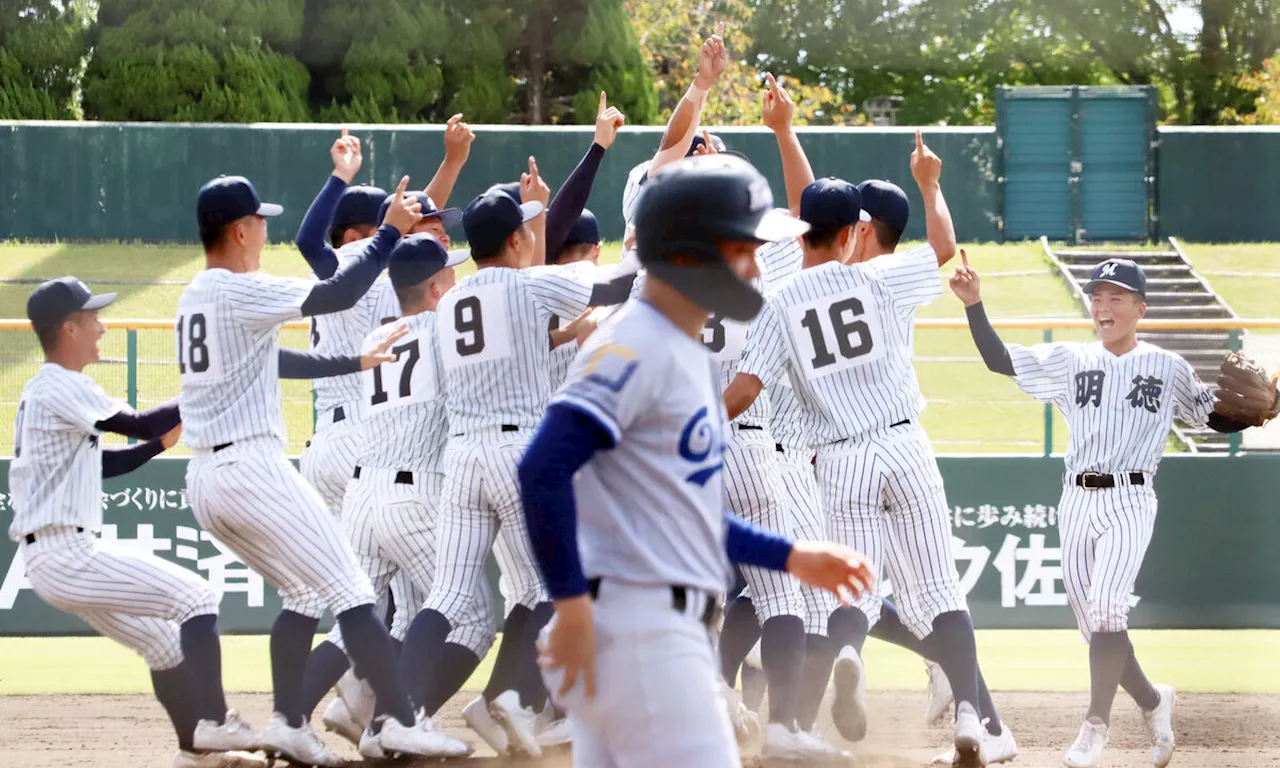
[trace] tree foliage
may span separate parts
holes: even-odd
[[[82,3],[51,0],[0,0],[0,119],[72,119],[79,115],[74,98],[84,60],[88,52],[88,37],[91,15]]]

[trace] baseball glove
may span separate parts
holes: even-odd
[[[1232,351],[1223,359],[1217,381],[1218,389],[1215,394],[1215,412],[1234,420],[1254,426],[1262,426],[1280,412],[1280,402],[1276,388],[1277,377],[1269,377],[1267,371],[1252,360]]]

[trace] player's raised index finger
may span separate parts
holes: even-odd
[[[917,151],[924,152],[924,146],[921,129],[917,129],[915,133],[916,145]]]
[[[607,94],[603,89],[600,93],[600,97],[598,111],[598,116],[602,116],[607,109]]]
[[[967,255],[966,249],[960,249],[960,254],[962,262],[962,266],[966,269],[970,267]]]
[[[348,129],[345,125],[341,129],[341,137],[345,139],[348,135]]]
[[[404,175],[400,181],[396,189],[396,194],[397,198],[402,198],[409,182],[409,175]]]

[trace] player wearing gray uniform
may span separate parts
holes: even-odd
[[[1161,768],[1170,762],[1175,744],[1172,720],[1176,692],[1167,685],[1152,685],[1138,663],[1127,631],[1129,600],[1154,529],[1157,505],[1153,482],[1174,419],[1224,432],[1239,432],[1248,426],[1215,412],[1213,394],[1181,356],[1137,340],[1136,325],[1145,312],[1146,279],[1140,267],[1130,260],[1112,259],[1097,265],[1084,289],[1089,295],[1098,342],[1041,344],[1030,347],[1002,343],[986,317],[981,300],[979,277],[965,258],[950,285],[964,303],[973,337],[989,370],[1010,376],[1026,394],[1057,407],[1067,419],[1070,436],[1059,515],[1063,579],[1078,626],[1089,646],[1091,700],[1086,719],[1063,761],[1068,768],[1097,768],[1107,741],[1111,709],[1118,686],[1123,686],[1141,708],[1152,743],[1152,763]]]
[[[221,656],[217,625],[218,596],[209,585],[189,571],[163,559],[95,538],[102,525],[102,479],[129,473],[175,443],[180,432],[178,405],[173,402],[139,414],[106,394],[82,369],[100,359],[98,342],[106,331],[97,314],[114,300],[115,294],[94,295],[74,276],[42,283],[28,299],[27,314],[43,348],[46,362],[23,388],[17,411],[14,454],[9,476],[14,516],[8,535],[19,545],[27,576],[36,594],[49,605],[79,617],[93,629],[140,654],[149,667],[155,692],[174,725],[179,743],[174,768],[211,768],[262,765],[262,759],[231,750],[253,749],[257,740],[251,728],[226,708],[221,679]],[[145,441],[126,448],[103,448],[100,437],[108,431]]]
[[[544,634],[545,680],[573,716],[575,766],[737,766],[739,760],[707,634],[732,559],[783,569],[814,580],[808,563],[822,561],[823,585],[860,588],[861,561],[830,548],[809,549],[751,527],[725,513],[721,452],[727,426],[715,364],[697,340],[712,310],[742,322],[759,308],[759,296],[747,281],[759,274],[754,254],[761,241],[787,238],[803,228],[793,218],[774,215],[766,181],[738,159],[711,158],[673,165],[650,181],[637,210],[638,249],[649,275],[640,298],[612,317],[589,339],[520,465],[520,481],[538,559],[556,603],[556,617]]]
[[[817,471],[833,538],[866,552],[880,572],[889,541],[896,547],[902,577],[896,585],[905,623],[919,639],[932,635],[957,699],[956,766],[984,765],[982,727],[978,717],[977,664],[973,630],[952,555],[949,507],[928,439],[915,422],[924,404],[911,362],[915,309],[940,295],[938,267],[955,253],[954,235],[938,183],[941,163],[918,136],[910,165],[926,199],[928,234],[938,250],[928,247],[862,261],[857,244],[875,224],[861,220],[861,195],[850,183],[832,179],[821,180],[805,188],[800,215],[816,227],[806,238],[806,268],[771,296],[753,326],[741,374],[725,394],[731,416],[743,411],[762,389],[789,375],[817,453]],[[854,609],[840,608],[831,615],[827,630],[839,651],[833,717],[843,736],[854,741],[864,737],[866,728],[860,648],[881,607],[878,595],[865,595]],[[855,264],[845,266],[843,255],[852,251]]]
[[[364,255],[320,283],[270,277],[257,272],[267,235],[266,217],[280,214],[280,207],[261,203],[251,184],[243,177],[219,177],[201,188],[196,208],[207,266],[192,279],[179,301],[175,326],[186,442],[194,451],[186,479],[196,520],[280,591],[284,606],[272,629],[271,648],[275,712],[259,737],[264,750],[304,765],[338,765],[341,761],[322,747],[300,712],[300,692],[307,653],[322,609],[329,608],[337,617],[352,656],[378,693],[379,715],[369,733],[387,754],[456,755],[457,751],[441,749],[435,732],[419,727],[394,670],[393,653],[385,627],[374,611],[374,594],[339,525],[284,455],[286,436],[278,376],[279,326],[301,317],[345,310],[354,305],[376,278],[394,242],[418,219],[417,202],[402,199],[407,177],[400,181],[396,204]],[[349,371],[362,363],[352,359]]]

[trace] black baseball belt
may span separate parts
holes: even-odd
[[[680,585],[670,585],[672,600],[672,607],[676,612],[684,614],[688,606],[690,591],[701,591]],[[717,610],[717,598],[713,595],[707,593],[705,605],[699,620],[709,630],[716,618]],[[588,590],[593,601],[598,599],[602,578],[593,578],[588,580]]]
[[[395,484],[401,484],[412,485],[414,482],[414,473],[410,471],[397,471],[394,481]],[[353,479],[360,479],[362,472],[362,467],[358,465],[354,467]]]
[[[24,540],[29,545],[34,544],[37,539],[36,535],[34,533],[30,533],[25,535]],[[85,529],[82,527],[76,527],[75,529],[76,533],[83,533]]]
[[[1115,488],[1118,484],[1118,477],[1128,479],[1128,485],[1141,486],[1146,484],[1145,474],[1141,472],[1131,472],[1123,473],[1119,476],[1115,475],[1090,472],[1073,475],[1072,484],[1078,487],[1088,490],[1093,490]]]

